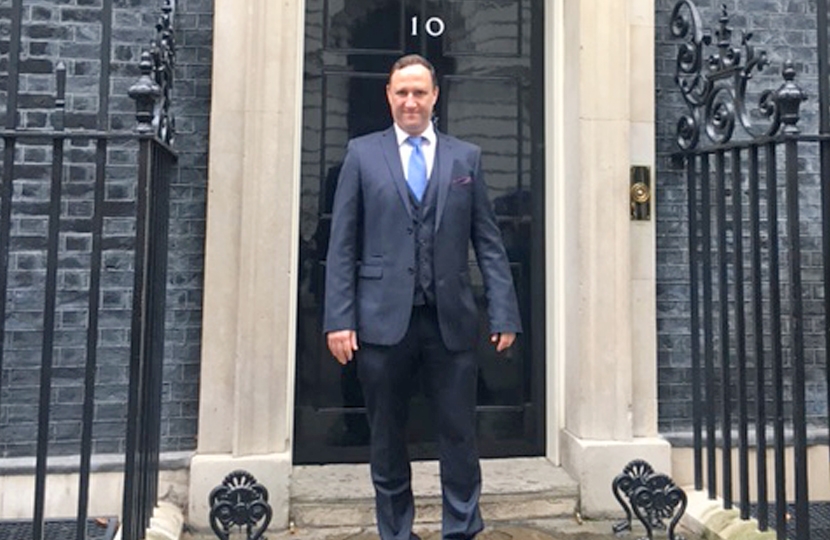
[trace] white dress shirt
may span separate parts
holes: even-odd
[[[437,137],[432,123],[430,122],[425,130],[420,136],[424,138],[421,148],[425,159],[426,165],[427,181],[431,177],[436,151]],[[393,124],[395,130],[403,172],[406,179],[408,180],[408,167],[409,159],[413,149],[412,145],[405,141],[411,136],[396,124]]]

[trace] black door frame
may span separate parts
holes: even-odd
[[[529,151],[530,158],[531,216],[530,220],[531,233],[529,265],[530,276],[528,280],[529,294],[535,301],[524,307],[522,314],[531,339],[525,346],[530,348],[529,366],[524,383],[529,392],[533,418],[527,434],[529,441],[490,443],[490,448],[481,448],[484,457],[497,457],[545,455],[546,449],[547,402],[546,397],[546,329],[545,214],[545,80],[545,33],[544,0],[528,0],[532,14],[530,18],[530,81],[531,103],[529,128],[531,132],[530,140],[534,147]],[[365,446],[339,447],[336,453],[311,449],[298,440],[297,426],[303,421],[305,412],[301,404],[301,363],[302,347],[298,346],[296,360],[298,364],[295,408],[294,463],[365,462]],[[409,446],[413,460],[431,457],[435,452],[434,444],[422,443]],[[417,52],[429,53],[426,37],[422,32]],[[332,173],[325,170],[325,164],[321,164],[321,176]],[[401,24],[407,24],[406,14],[400,13]],[[445,114],[438,112],[439,129]],[[425,13],[427,2],[421,1],[421,13]],[[416,52],[408,49],[401,43],[402,52]],[[385,81],[385,73],[377,76]],[[326,413],[337,414],[334,409]],[[307,113],[304,103],[304,119]]]

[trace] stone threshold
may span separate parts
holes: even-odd
[[[483,490],[481,502],[483,515],[488,523],[526,522],[535,519],[574,518],[579,504],[579,485],[562,469],[553,465],[545,458],[482,459]],[[299,528],[358,527],[370,527],[374,525],[374,495],[367,464],[349,465],[294,466],[292,473],[290,515],[291,526]],[[439,467],[436,461],[413,462],[413,489],[416,500],[416,524],[430,524],[441,523],[441,500]]]

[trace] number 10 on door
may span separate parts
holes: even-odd
[[[445,22],[439,17],[429,17],[424,23],[424,31],[433,38],[441,36],[445,30]],[[411,19],[411,36],[419,36],[419,17],[414,15]]]

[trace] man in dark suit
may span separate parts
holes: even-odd
[[[386,91],[394,126],[350,141],[335,196],[327,262],[324,326],[330,351],[343,366],[355,358],[365,397],[371,438],[371,473],[376,492],[376,513],[381,540],[413,540],[414,507],[405,434],[412,380],[417,370],[423,370],[438,436],[443,502],[442,538],[446,539],[472,539],[484,528],[479,509],[481,475],[475,438],[477,363],[474,351],[477,335],[477,313],[470,281],[468,254],[471,243],[484,279],[492,343],[500,353],[511,346],[521,326],[507,257],[487,194],[481,168],[481,149],[435,130],[430,120],[439,92],[434,68],[425,58],[413,54],[399,59],[392,67]]]

